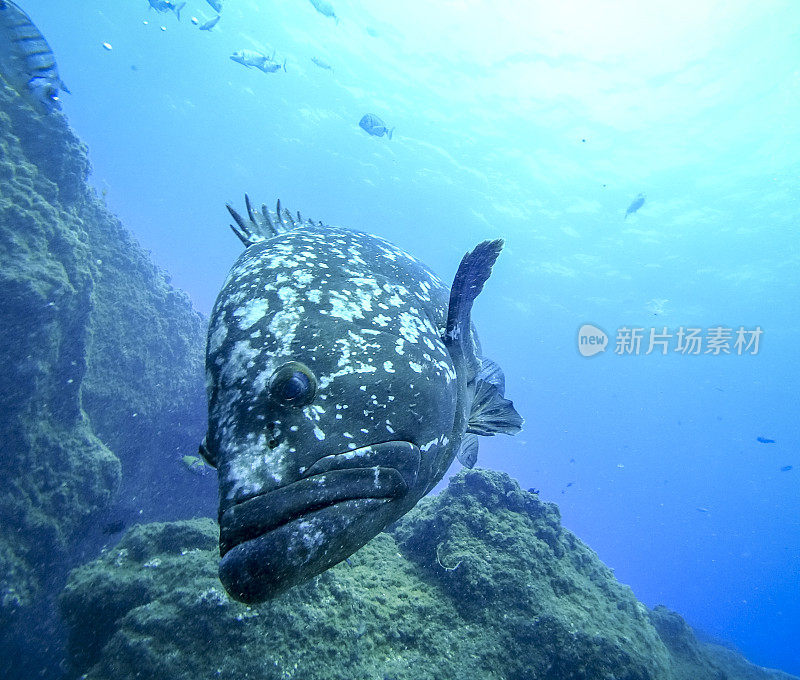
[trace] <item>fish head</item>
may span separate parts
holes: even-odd
[[[35,107],[40,113],[50,113],[61,108],[61,104],[58,96],[59,92],[59,87],[53,80],[43,77],[34,77],[28,83],[28,89],[32,95]]]
[[[431,296],[434,283],[421,280],[418,290],[359,264],[374,261],[377,250],[398,258],[389,245],[365,234],[338,238],[296,231],[250,245],[234,266],[216,302],[209,325],[206,363],[210,421],[203,454],[219,470],[220,578],[231,596],[248,603],[265,600],[324,571],[350,555],[411,508],[437,482],[453,457],[451,442],[457,399],[455,370],[435,320],[426,312],[422,297]],[[440,281],[434,296],[448,295]]]

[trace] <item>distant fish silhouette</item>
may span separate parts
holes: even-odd
[[[782,467],[781,466],[780,471],[785,472],[790,471],[794,468],[793,467],[792,465],[786,465]]]
[[[274,73],[282,68],[286,72],[286,62],[285,58],[282,64],[274,60],[274,50],[272,57],[268,57],[262,53],[254,50],[242,49],[230,56],[230,59],[247,67],[247,68],[254,67],[266,73]]]
[[[339,20],[335,13],[332,5],[326,0],[310,0],[311,3],[318,12],[326,17],[333,18],[338,25]]]
[[[122,520],[115,520],[107,523],[102,526],[101,530],[103,534],[108,535],[114,535],[120,533],[125,527],[125,522]]]
[[[759,436],[755,439],[759,442],[765,444],[772,444],[776,443],[776,440],[767,438],[760,436]]]
[[[218,15],[199,26],[199,29],[205,31],[211,31],[214,27],[219,22],[221,15]]]
[[[384,122],[377,115],[367,113],[363,116],[358,125],[369,134],[373,136],[382,136],[385,134],[387,138],[391,140],[394,128],[389,129]]]
[[[195,474],[206,475],[211,468],[209,468],[201,457],[190,455],[184,455],[182,458],[182,463],[187,470]]]
[[[164,12],[173,11],[176,15],[177,19],[180,20],[180,13],[186,4],[186,2],[182,2],[177,4],[172,0],[147,0],[151,8],[159,12]]]
[[[643,193],[639,193],[637,196],[628,207],[625,214],[625,218],[626,220],[628,215],[635,213],[645,204],[646,197]]]
[[[328,70],[333,72],[333,67],[329,64],[323,60],[317,57],[311,57],[311,60],[315,65],[324,70]]]

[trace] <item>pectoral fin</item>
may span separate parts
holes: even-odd
[[[500,366],[494,361],[486,357],[481,357],[481,369],[477,376],[477,380],[482,380],[496,386],[501,396],[504,396],[505,390],[505,376]]]
[[[473,468],[477,459],[479,447],[479,444],[477,436],[473,434],[466,434],[463,439],[459,448],[457,455],[459,462],[465,467],[469,469]]]
[[[522,429],[523,420],[514,407],[512,401],[505,399],[499,386],[486,380],[478,380],[466,432],[478,435],[489,436],[499,433],[514,435]]]

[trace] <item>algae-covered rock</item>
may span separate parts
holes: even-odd
[[[60,601],[70,638],[69,650],[73,673],[89,680],[231,678],[330,680],[606,680],[712,678],[719,680],[789,680],[789,676],[744,675],[729,663],[723,675],[686,675],[658,621],[654,628],[647,611],[586,546],[560,526],[556,507],[526,492],[503,473],[475,470],[460,473],[440,496],[427,500],[398,523],[391,533],[382,533],[345,562],[267,603],[248,606],[230,599],[217,579],[217,525],[209,519],[133,527],[116,547],[93,562],[73,571]]]
[[[0,80],[0,362],[0,439],[3,448],[0,481],[0,649],[0,676],[18,674],[15,664],[41,653],[45,663],[57,664],[58,656],[35,645],[34,628],[55,623],[55,610],[46,601],[62,588],[69,563],[101,541],[102,512],[112,504],[147,519],[173,518],[212,511],[216,500],[213,479],[190,476],[181,465],[181,455],[194,452],[206,426],[202,364],[205,323],[183,294],[175,290],[86,183],[89,167],[86,151],[60,114],[38,115]],[[8,639],[16,639],[25,651],[9,653]]]
[[[9,93],[0,89],[0,326],[4,330],[0,349],[0,439],[3,443],[3,473],[0,477],[0,628],[13,617],[17,608],[32,604],[41,589],[43,575],[67,550],[69,539],[88,516],[109,502],[120,481],[120,462],[95,434],[82,407],[80,387],[86,371],[90,316],[93,308],[94,268],[87,240],[75,211],[60,202],[58,186],[50,179],[76,175],[83,181],[86,169],[79,162],[70,167],[56,146],[45,170],[29,162],[24,143],[16,135],[26,119],[9,100]],[[48,134],[56,128],[63,137],[70,137],[62,119],[47,122]],[[32,147],[40,148],[37,136]],[[34,134],[25,126],[25,134]]]
[[[415,566],[402,558],[392,537],[383,533],[349,560],[310,582],[264,605],[248,606],[229,599],[217,577],[217,525],[210,520],[134,527],[115,548],[95,562],[73,571],[60,603],[70,632],[70,658],[77,672],[88,672],[87,678],[292,678],[343,680],[354,678],[442,678],[462,676],[470,668],[482,668],[487,678],[501,677],[479,663],[479,632],[464,628],[453,606],[430,584],[419,578]]]
[[[666,678],[669,664],[665,648],[648,621],[647,611],[627,587],[618,583],[609,569],[580,540],[561,526],[558,508],[525,491],[504,473],[482,470],[465,471],[453,478],[446,492],[423,502],[393,530],[404,554],[415,562],[449,597],[464,619],[496,632],[500,643],[509,655],[506,665],[511,677]]]
[[[591,552],[559,526],[555,509],[523,491],[504,474],[476,470],[459,475],[445,492],[402,520],[392,534],[381,534],[350,559],[311,581],[263,605],[247,606],[229,599],[217,579],[216,526],[210,521],[133,528],[116,548],[95,562],[75,570],[62,597],[62,609],[70,631],[70,652],[76,673],[87,673],[87,678],[240,677],[326,679],[421,679],[626,678],[631,679],[668,678],[668,656],[644,609]],[[206,546],[196,536],[204,531]]]
[[[651,621],[670,652],[672,664],[672,677],[676,680],[798,680],[795,676],[780,671],[762,668],[748,662],[742,655],[731,649],[716,644],[700,641],[692,629],[680,615],[662,606],[657,606],[650,613]]]

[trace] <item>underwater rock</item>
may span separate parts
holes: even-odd
[[[723,646],[699,640],[694,631],[680,615],[662,606],[657,606],[650,613],[650,619],[670,653],[672,664],[672,677],[677,680],[797,680],[797,677],[777,670],[765,669],[750,663],[738,652]]]
[[[24,675],[14,664],[31,663],[38,652],[47,664],[58,665],[57,654],[36,644],[35,627],[54,625],[57,617],[49,599],[61,590],[69,566],[85,553],[94,554],[108,537],[102,534],[104,508],[117,501],[131,515],[144,508],[143,519],[173,519],[213,511],[216,499],[213,483],[184,473],[180,455],[195,452],[206,421],[202,362],[206,323],[183,294],[175,290],[86,182],[90,168],[85,147],[76,139],[62,114],[38,115],[0,78],[0,327],[4,332],[0,350],[0,439],[3,443],[3,473],[0,477],[0,650],[0,676]]]
[[[560,525],[557,508],[524,491],[506,474],[482,470],[462,471],[438,497],[425,499],[388,533],[381,533],[348,560],[264,604],[246,605],[229,598],[216,575],[218,525],[209,519],[134,526],[119,544],[98,559],[73,571],[60,600],[69,636],[69,657],[73,673],[87,680],[234,678],[329,680],[464,680],[561,680],[681,680],[670,643],[663,643],[644,606],[602,565],[596,555]],[[728,680],[775,677],[750,665],[764,675],[717,675]]]
[[[561,526],[558,508],[523,490],[505,473],[474,469],[453,477],[447,490],[435,498],[427,499],[408,519],[396,525],[393,532],[404,555],[419,565],[449,598],[464,619],[495,633],[495,638],[509,656],[505,663],[509,677],[669,678],[667,653],[648,621],[646,607],[637,601],[630,588],[617,582],[612,573],[586,545]]]
[[[85,165],[66,161],[79,145],[72,139],[59,115],[42,118],[43,136],[58,129],[70,151],[56,144],[42,157],[40,139],[31,130],[9,90],[0,87],[0,326],[3,330],[0,358],[4,369],[0,375],[0,439],[3,443],[3,473],[0,478],[0,631],[18,609],[31,604],[39,594],[45,573],[67,552],[69,539],[87,517],[110,501],[120,481],[120,462],[95,434],[82,407],[80,387],[86,371],[90,316],[93,308],[94,272],[80,218],[60,202],[60,190],[53,180],[63,181],[69,194],[71,177],[85,178]],[[31,157],[43,162],[43,169],[31,162]]]

